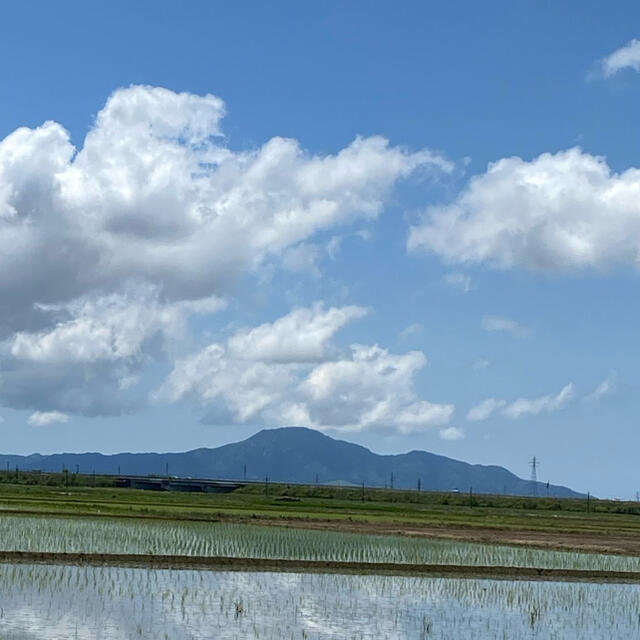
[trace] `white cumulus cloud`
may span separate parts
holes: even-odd
[[[632,167],[621,173],[612,172],[604,159],[575,148],[553,154],[545,153],[530,161],[515,157],[502,159],[490,165],[486,173],[473,177],[464,190],[451,205],[429,207],[423,221],[410,230],[408,248],[412,251],[429,251],[440,255],[446,262],[465,264],[482,263],[499,268],[517,267],[546,272],[559,272],[590,268],[603,268],[619,264],[637,266],[640,256],[640,170]]]
[[[439,431],[439,435],[441,439],[451,441],[462,439],[465,437],[464,431],[462,429],[455,427],[447,427]]]
[[[134,388],[144,367],[160,357],[168,357],[169,345],[185,337],[187,319],[194,314],[213,313],[224,306],[223,301],[215,297],[193,301],[161,302],[154,290],[147,287],[133,287],[121,293],[97,297],[89,296],[64,305],[50,305],[45,309],[56,321],[56,325],[36,331],[20,331],[0,344],[0,372],[2,376],[0,395],[7,404],[19,408],[29,408],[40,405],[66,412],[90,415],[116,414],[131,406],[132,400],[126,392]]]
[[[238,331],[228,340],[228,349],[236,358],[241,359],[268,362],[307,362],[325,359],[330,340],[337,331],[350,321],[364,316],[368,310],[358,306],[324,309],[319,303],[310,308],[298,308],[272,323],[266,323],[257,327]]]
[[[613,52],[604,58],[601,62],[603,72],[605,76],[611,76],[625,68],[630,68],[636,71],[640,71],[640,40],[632,39],[629,43]]]
[[[378,346],[353,345],[341,351],[328,343],[329,339],[348,321],[363,315],[359,307],[324,309],[318,305],[310,309],[298,309],[270,324],[239,332],[229,338],[226,344],[215,343],[192,355],[177,361],[173,371],[155,395],[156,400],[173,402],[186,398],[194,399],[211,410],[207,417],[212,421],[232,423],[293,424],[347,431],[361,431],[371,429],[389,429],[407,433],[447,424],[454,410],[453,405],[432,403],[418,397],[413,386],[414,375],[427,363],[425,357],[419,350],[397,355]]]
[[[267,265],[318,274],[313,236],[357,221],[368,222],[380,214],[398,182],[416,172],[438,175],[453,169],[449,161],[426,149],[412,151],[392,145],[381,136],[361,137],[332,154],[311,154],[295,140],[275,136],[259,147],[240,151],[231,149],[221,127],[226,107],[218,96],[177,93],[161,87],[135,86],[114,91],[98,114],[82,145],[76,149],[63,125],[49,121],[36,128],[21,127],[0,141],[0,332],[0,401],[17,408],[56,408],[62,411],[90,415],[119,412],[128,406],[120,392],[133,389],[141,367],[165,351],[162,343],[194,314],[218,309],[242,274],[260,275]]]
[[[0,142],[0,244],[7,266],[0,275],[0,299],[22,313],[34,303],[65,302],[91,290],[117,288],[122,281],[142,281],[160,288],[163,298],[190,299],[224,292],[240,272],[255,268],[267,257],[278,255],[321,230],[359,219],[371,219],[378,215],[395,182],[420,168],[440,172],[449,168],[448,162],[427,150],[413,153],[391,145],[382,137],[359,138],[333,155],[308,155],[295,140],[275,137],[256,150],[236,152],[225,146],[219,127],[225,106],[217,97],[175,93],[159,87],[136,86],[114,92],[98,115],[81,149],[74,149],[63,126],[51,121],[35,129],[19,129]]]
[[[46,426],[55,423],[66,423],[69,419],[66,414],[56,411],[51,411],[45,412],[37,411],[30,415],[28,419],[28,423],[33,426]]]

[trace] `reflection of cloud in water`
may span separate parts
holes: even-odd
[[[258,638],[265,640],[306,637],[321,640],[382,637],[394,640],[421,638],[463,638],[524,637],[535,633],[538,637],[585,638],[636,637],[640,628],[637,613],[640,603],[637,586],[451,579],[322,574],[294,574],[75,567],[36,565],[0,565],[0,638],[15,640],[129,640],[148,638],[167,640]]]
[[[100,638],[109,638],[109,640],[127,640],[131,635],[118,628],[120,624],[112,619],[99,619],[90,624],[79,611],[72,613],[66,613],[53,618],[40,609],[25,605],[16,609],[11,609],[5,605],[3,609],[3,617],[0,621],[1,637],[13,640],[96,640]]]

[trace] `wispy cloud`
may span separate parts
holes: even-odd
[[[545,395],[534,399],[520,398],[506,406],[501,413],[507,417],[512,419],[516,419],[528,415],[537,415],[543,412],[554,412],[566,406],[574,397],[574,389],[573,384],[569,383],[556,395]]]
[[[499,400],[492,398],[488,398],[472,408],[467,414],[467,420],[472,421],[482,421],[486,419],[496,411],[506,405],[506,400]]]
[[[527,337],[531,333],[529,328],[510,318],[496,315],[485,315],[482,319],[482,326],[487,331],[508,333],[518,338],[522,338]]]
[[[412,323],[403,329],[398,335],[398,342],[402,343],[406,342],[411,339],[420,335],[425,327],[420,323]]]
[[[550,394],[534,398],[519,398],[509,404],[505,399],[488,398],[471,408],[468,412],[466,418],[470,421],[482,421],[487,419],[497,411],[502,415],[511,419],[516,419],[528,415],[537,415],[544,412],[550,413],[562,409],[575,397],[574,387],[571,383],[564,386],[557,395]],[[601,383],[595,391],[589,395],[599,398],[610,392],[612,382],[607,379]]]
[[[286,250],[283,254],[282,259],[282,265],[285,270],[295,273],[305,273],[317,278],[320,277],[320,270],[317,265],[319,254],[317,246],[304,242]]]
[[[473,282],[470,276],[466,274],[456,271],[454,271],[447,274],[443,277],[443,282],[450,287],[466,293],[473,289]]]
[[[343,237],[339,235],[335,235],[326,243],[325,249],[331,260],[335,260],[338,256],[341,250],[342,240],[343,242]]]
[[[608,377],[598,384],[598,386],[590,393],[586,395],[583,399],[584,402],[590,404],[594,404],[600,401],[604,397],[614,392],[615,388],[616,376],[614,371]]]

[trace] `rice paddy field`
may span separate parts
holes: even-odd
[[[0,565],[0,637],[15,640],[125,640],[143,638],[163,640],[243,639],[280,640],[361,640],[451,638],[480,639],[601,639],[638,637],[640,633],[640,594],[637,586],[595,584],[349,575],[220,572],[36,565]]]
[[[640,571],[640,558],[636,557],[537,549],[532,548],[385,535],[375,535],[224,523],[211,523],[125,519],[16,516],[6,515],[0,518],[0,551],[76,553],[169,555],[335,561],[344,562],[471,565],[476,566],[502,566],[613,571]]]
[[[275,571],[164,569],[150,562],[148,567],[13,563],[0,563],[0,639],[20,640],[47,639],[125,640],[144,637],[162,640],[228,639],[296,640],[353,640],[455,638],[474,639],[515,638],[564,639],[640,637],[640,585],[539,581],[397,575],[285,572],[278,566]],[[367,534],[230,523],[127,518],[15,515],[5,514],[0,517],[0,552],[127,554],[152,556],[226,557],[315,561],[517,567],[640,572],[639,557],[562,551],[416,537]]]

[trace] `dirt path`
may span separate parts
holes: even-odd
[[[165,556],[142,554],[47,553],[36,552],[0,552],[0,563],[21,564],[42,564],[84,566],[118,566],[160,569],[188,569],[222,571],[234,571],[339,573],[411,576],[450,577],[484,579],[597,582],[616,583],[640,583],[640,572],[605,571],[496,566],[477,566],[422,564],[380,563],[239,558],[229,557]]]

